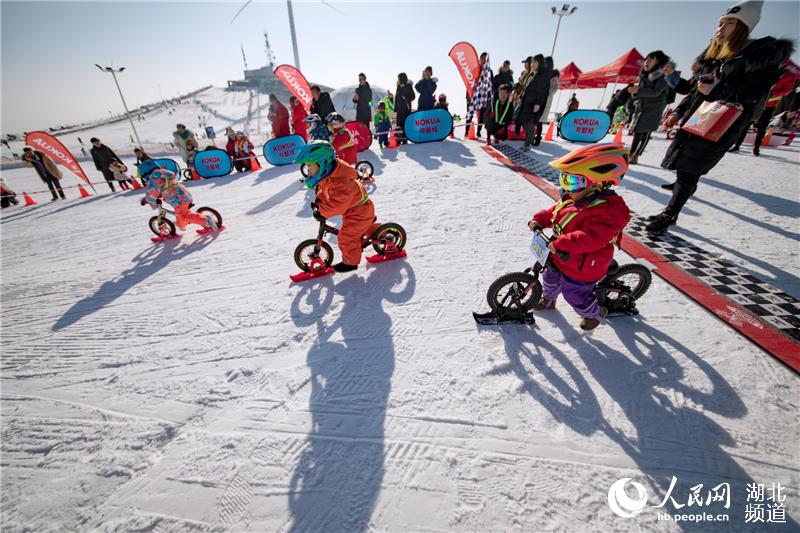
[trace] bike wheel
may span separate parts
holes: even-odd
[[[173,236],[176,235],[176,228],[173,222],[165,217],[161,217],[159,225],[159,216],[152,216],[149,221],[149,227],[156,236],[163,237]]]
[[[212,208],[208,207],[201,207],[197,209],[197,213],[198,213],[204,216],[207,215],[211,215],[214,220],[215,220],[217,228],[222,227],[222,218],[219,212]]]
[[[372,177],[374,173],[374,168],[370,161],[362,160],[357,162],[355,167],[359,178],[363,179]]]
[[[542,290],[541,285],[533,274],[522,272],[514,272],[502,276],[491,284],[487,292],[487,302],[494,312],[506,312],[513,309],[521,309],[524,313],[531,309],[541,297]]]
[[[614,293],[618,294],[625,290],[629,291],[631,297],[634,301],[639,299],[646,293],[652,281],[652,274],[648,268],[640,264],[634,263],[620,266],[614,273],[601,280],[597,287],[607,291],[606,298],[615,299]]]
[[[377,228],[372,235],[372,245],[374,250],[380,255],[385,254],[385,242],[393,242],[398,250],[402,250],[406,244],[407,238],[406,232],[403,227],[395,223],[385,223]]]
[[[294,258],[296,265],[303,271],[308,273],[311,269],[311,265],[314,254],[314,249],[318,242],[316,239],[308,239],[301,242],[296,248],[294,254]],[[323,262],[325,267],[329,267],[333,264],[334,253],[332,248],[328,243],[323,241],[320,246],[319,257]]]

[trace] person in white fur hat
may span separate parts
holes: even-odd
[[[700,177],[710,171],[736,142],[742,132],[751,123],[758,103],[770,90],[782,73],[782,68],[795,48],[790,40],[768,37],[750,40],[750,34],[759,22],[763,1],[746,0],[731,7],[722,14],[711,42],[697,59],[697,83],[665,122],[667,129],[678,123],[682,125],[696,112],[702,103],[719,101],[736,103],[742,106],[741,113],[716,142],[680,129],[666,153],[661,167],[677,171],[676,183],[664,187],[672,190],[672,198],[662,213],[651,217],[646,230],[654,234],[664,233],[671,225],[676,223],[680,211],[696,190]]]

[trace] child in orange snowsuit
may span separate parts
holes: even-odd
[[[343,261],[333,266],[337,272],[348,272],[357,268],[361,260],[364,240],[381,225],[376,220],[374,206],[357,175],[356,169],[345,161],[338,159],[332,145],[324,141],[315,141],[302,147],[294,162],[308,165],[309,175],[304,181],[309,188],[315,187],[316,198],[312,205],[314,216],[319,220],[341,215],[342,221],[338,236],[338,243]]]

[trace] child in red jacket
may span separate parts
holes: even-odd
[[[582,318],[580,328],[586,331],[593,330],[607,314],[607,310],[599,305],[593,292],[597,282],[604,277],[613,258],[614,246],[631,217],[625,202],[609,186],[619,184],[621,178],[628,169],[628,153],[623,144],[608,143],[592,145],[578,149],[549,163],[561,172],[560,180],[564,200],[548,209],[537,212],[529,223],[531,231],[551,227],[556,237],[549,246],[555,268],[547,267],[542,274],[542,298],[533,308],[539,310],[553,309],[558,295],[563,293],[565,299]],[[555,251],[567,252],[568,258],[562,259]]]
[[[351,165],[356,165],[358,151],[356,142],[354,136],[346,126],[346,121],[340,114],[335,112],[329,114],[326,118],[326,122],[331,135],[331,142],[339,158]]]

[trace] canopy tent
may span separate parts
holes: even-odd
[[[559,89],[564,89],[577,88],[576,86],[578,79],[582,72],[575,64],[574,62],[571,62],[560,71],[559,82]]]
[[[603,88],[610,84],[636,82],[638,78],[644,58],[634,47],[616,60],[609,64],[594,70],[587,72],[581,74],[578,79],[578,88]]]

